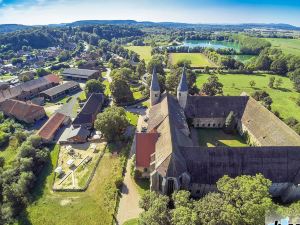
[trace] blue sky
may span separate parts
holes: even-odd
[[[31,24],[45,24],[70,22],[78,20],[93,19],[132,19],[140,21],[167,21],[197,23],[214,23],[221,24],[228,23],[232,24],[243,23],[288,23],[294,25],[300,26],[300,0],[0,0],[0,24],[8,23]]]

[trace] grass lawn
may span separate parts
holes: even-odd
[[[145,100],[147,101],[142,102],[142,106],[144,106],[148,108],[150,107],[150,103],[149,100]]]
[[[14,136],[9,142],[8,146],[6,148],[2,150],[1,148],[0,153],[0,157],[3,157],[5,161],[5,167],[9,166],[13,161],[16,157],[18,153],[17,149],[18,147],[18,142],[16,138]]]
[[[116,193],[115,180],[121,175],[120,156],[112,157],[110,153],[106,153],[101,160],[99,165],[96,170],[96,173],[86,192],[54,192],[51,190],[54,173],[53,172],[53,168],[55,167],[59,149],[57,146],[51,151],[51,163],[42,171],[37,184],[34,190],[35,198],[33,203],[29,205],[26,211],[20,219],[19,224],[44,225],[98,225],[106,225],[112,223],[112,216],[116,203]]]
[[[126,223],[122,224],[124,225],[138,225],[138,219],[136,218],[132,219],[129,220],[124,222]]]
[[[275,38],[266,38],[272,45],[272,47],[281,49],[284,53],[288,54],[292,54],[295,55],[300,56],[300,39],[293,39]]]
[[[197,128],[199,145],[202,146],[213,147],[220,146],[239,147],[244,147],[248,146],[242,137],[237,134],[236,135],[228,134],[224,133],[222,129],[198,129]]]
[[[9,74],[4,74],[6,75],[0,75],[0,80],[3,81],[8,80],[12,78],[13,78],[17,77]]]
[[[172,64],[176,64],[178,61],[183,60],[189,60],[192,62],[191,65],[193,67],[205,67],[207,66],[212,67],[216,67],[216,65],[209,60],[206,56],[200,53],[170,53],[169,56],[172,63]]]
[[[78,98],[82,101],[82,102],[87,100],[86,92],[84,91],[82,91],[79,96]]]
[[[138,119],[138,115],[127,111],[126,114],[127,118],[131,125],[136,126],[137,126]]]
[[[147,63],[148,63],[152,57],[151,54],[152,47],[150,46],[126,46],[128,47],[124,47],[127,49],[135,52],[139,55],[140,55],[140,59],[144,59],[146,64]]]
[[[143,98],[143,96],[141,92],[142,91],[135,91],[137,92],[133,92],[133,96],[135,100],[139,100],[139,99]]]
[[[292,116],[300,120],[299,106],[297,106],[296,101],[300,96],[300,93],[294,91],[292,82],[288,78],[279,76],[275,76],[276,79],[282,78],[283,82],[281,88],[277,89],[272,89],[268,87],[269,77],[275,75],[261,74],[254,75],[236,74],[223,74],[218,76],[220,81],[223,83],[224,87],[223,86],[224,95],[236,96],[240,94],[245,91],[249,94],[251,94],[257,90],[263,90],[270,94],[270,95],[273,100],[272,106],[272,111],[278,111],[283,119],[285,119]],[[198,74],[196,83],[200,89],[205,81],[206,82],[209,75],[207,74]],[[254,80],[256,84],[252,89],[249,84],[250,80]]]

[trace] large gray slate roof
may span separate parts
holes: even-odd
[[[247,103],[249,98],[248,96],[188,96],[187,103],[185,110],[186,116],[189,118],[226,118],[231,111],[237,114],[237,118],[241,118],[244,112]]]
[[[62,74],[62,76],[69,76],[78,77],[87,78],[99,72],[96,70],[80,69],[72,68],[68,68],[70,69],[65,69]]]
[[[60,93],[73,88],[77,86],[79,87],[79,83],[78,83],[74,81],[71,81],[64,83],[60,85],[54,87],[46,90],[46,91],[41,92],[41,94],[44,94],[50,96],[54,96]]]
[[[203,147],[182,147],[182,153],[185,158],[188,171],[191,174],[192,182],[204,184],[215,184],[220,178],[226,174],[231,177],[235,177],[241,175],[255,175],[259,173],[263,174],[267,178],[276,183],[282,183],[289,182],[299,184],[300,182],[300,146],[296,147],[276,147],[244,147],[240,148],[236,147],[217,147],[213,148]]]

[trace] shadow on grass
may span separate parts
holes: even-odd
[[[290,92],[292,91],[286,88],[276,88],[276,89],[281,91],[284,92]]]
[[[137,185],[139,193],[145,192],[149,190],[150,190],[150,180],[146,178],[134,178],[135,181]]]

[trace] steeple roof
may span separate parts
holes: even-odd
[[[186,68],[184,67],[181,78],[180,82],[178,86],[177,91],[183,92],[187,92],[188,90],[187,80],[186,75]]]
[[[156,68],[155,66],[153,69],[151,84],[150,89],[150,90],[155,91],[160,91],[160,88],[157,75]]]

